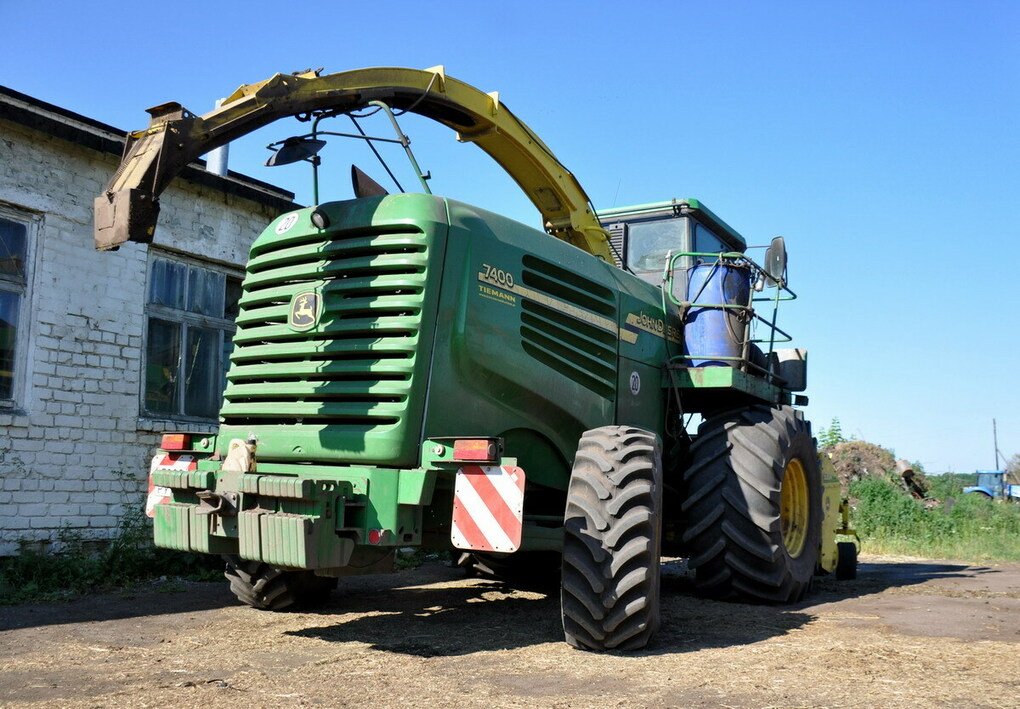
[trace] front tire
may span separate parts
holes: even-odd
[[[566,642],[579,649],[601,651],[613,649],[632,650],[644,647],[659,628],[659,570],[661,525],[662,473],[661,450],[657,436],[645,430],[623,426],[606,426],[586,432],[579,443],[567,494],[564,547],[562,561],[561,609]]]
[[[225,556],[226,566],[224,574],[230,585],[230,589],[241,602],[258,609],[277,611],[295,607],[304,607],[321,604],[327,600],[330,593],[337,583],[337,579],[315,576],[313,572],[305,570],[283,570],[258,561],[245,560],[235,556]]]
[[[690,554],[690,567],[695,570],[695,589],[704,596],[726,600],[759,603],[780,603],[800,600],[809,589],[818,560],[822,522],[821,483],[816,446],[809,426],[800,413],[789,407],[756,406],[720,414],[703,422],[691,450],[691,461],[684,473],[686,495],[681,508],[685,519],[684,541]]]

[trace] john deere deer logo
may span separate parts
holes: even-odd
[[[306,330],[314,326],[318,321],[320,305],[320,296],[314,292],[304,292],[295,296],[292,301],[289,318],[289,323],[292,328],[299,330]]]

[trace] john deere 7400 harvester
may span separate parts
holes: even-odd
[[[562,621],[567,642],[591,650],[643,647],[657,629],[660,554],[688,556],[699,590],[712,597],[767,602],[795,601],[805,593],[814,574],[836,568],[839,489],[822,472],[809,425],[796,409],[807,371],[804,350],[778,349],[773,307],[788,294],[783,243],[774,240],[761,267],[750,260],[742,237],[696,200],[675,200],[596,214],[582,188],[545,145],[497,99],[449,77],[439,67],[425,71],[382,68],[327,75],[282,75],[237,89],[218,109],[199,118],[174,103],[156,107],[149,128],[129,135],[122,166],[96,204],[96,248],[152,241],[161,192],[188,161],[283,116],[314,119],[312,134],[282,141],[293,156],[310,158],[320,145],[319,121],[374,106],[389,115],[408,110],[441,122],[492,156],[516,180],[541,213],[545,232],[458,201],[423,192],[390,194],[356,172],[355,199],[319,203],[279,216],[251,245],[217,433],[166,435],[152,464],[150,498],[158,546],[226,556],[228,578],[237,597],[254,607],[276,609],[321,598],[341,576],[390,570],[397,549],[412,546],[462,550],[497,572],[542,553],[563,560],[546,571],[562,575]],[[704,419],[694,435],[686,429],[693,413]]]

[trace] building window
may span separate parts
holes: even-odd
[[[0,211],[0,404],[9,406],[14,403],[17,379],[16,374],[22,365],[19,343],[24,337],[22,310],[27,288],[27,272],[26,265],[30,234],[33,223],[27,219],[21,219],[5,211]]]
[[[158,256],[152,260],[147,303],[147,333],[144,372],[143,410],[145,414],[161,418],[216,419],[225,383],[225,377],[241,292],[241,280],[235,275],[204,265]]]

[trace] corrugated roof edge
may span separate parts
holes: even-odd
[[[127,132],[69,110],[32,97],[0,84],[0,118],[90,149],[119,156],[123,153],[124,138]],[[294,201],[293,193],[265,182],[231,171],[224,177],[205,171],[205,161],[199,160],[188,165],[181,174],[182,179],[288,212],[299,207]]]

